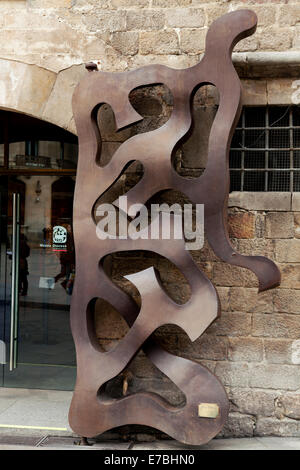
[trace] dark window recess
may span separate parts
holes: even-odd
[[[78,144],[77,137],[69,132],[55,125],[23,114],[0,110],[0,169],[10,170],[35,169],[71,170],[74,173],[76,169],[78,154]]]
[[[300,192],[300,106],[265,106],[263,107],[244,107],[242,114],[232,140],[229,160],[230,171],[231,191],[277,191]]]

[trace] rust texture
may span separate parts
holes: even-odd
[[[69,415],[70,426],[81,436],[92,437],[114,427],[130,424],[148,425],[164,432],[179,441],[194,445],[206,443],[221,430],[227,418],[229,406],[225,390],[214,374],[200,364],[171,354],[162,348],[150,335],[163,324],[175,324],[182,328],[192,341],[199,337],[220,314],[220,303],[215,287],[196,265],[182,240],[107,239],[102,241],[97,238],[93,209],[97,200],[116,180],[129,162],[139,160],[144,168],[144,176],[127,194],[129,206],[136,203],[145,203],[153,195],[164,189],[174,189],[182,192],[194,203],[205,204],[205,230],[209,244],[220,259],[230,264],[250,269],[259,279],[259,292],[276,286],[280,283],[280,272],[273,262],[261,256],[244,256],[236,252],[230,243],[226,224],[227,204],[229,188],[228,156],[231,138],[241,111],[241,84],[230,59],[234,44],[255,32],[257,20],[255,13],[249,10],[239,10],[223,16],[212,24],[207,34],[205,56],[198,65],[188,69],[176,70],[160,65],[152,65],[124,73],[106,73],[97,71],[92,64],[87,65],[89,72],[78,85],[73,95],[73,108],[79,140],[79,157],[74,204],[74,234],[76,253],[76,278],[71,307],[71,325],[77,353],[77,380]],[[120,146],[106,166],[101,166],[101,138],[97,124],[97,113],[100,105],[107,103],[113,108],[117,130],[140,121],[141,117],[130,104],[129,95],[134,88],[154,84],[165,84],[172,93],[174,106],[170,120],[157,130],[133,136]],[[189,301],[182,305],[175,304],[161,287],[157,273],[151,268],[126,277],[138,288],[141,298],[141,308],[106,275],[101,262],[107,254],[131,250],[150,250],[171,260],[182,272],[190,285],[192,294]],[[218,88],[220,99],[219,107],[210,133],[207,167],[199,178],[187,179],[177,174],[172,165],[172,154],[178,143],[188,132],[192,124],[191,101],[198,87],[210,83]],[[186,397],[185,406],[174,407],[154,393],[126,394],[120,399],[107,398],[103,392],[105,383],[122,372],[141,347],[153,363],[176,384]],[[104,299],[120,312],[130,327],[129,333],[111,350],[104,353],[100,348],[94,331],[93,308],[96,298]],[[220,411],[214,418],[199,416],[198,409],[201,404],[210,404]]]

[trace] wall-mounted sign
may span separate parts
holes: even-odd
[[[50,168],[51,166],[51,158],[49,157],[41,156],[21,155],[16,155],[15,158],[16,166],[26,167],[41,168]]]
[[[39,284],[39,288],[54,289],[55,283],[55,278],[51,277],[40,277]]]
[[[52,243],[53,241],[52,248],[55,251],[67,251],[67,237],[68,235],[67,230],[65,227],[57,225],[59,226],[53,226]]]

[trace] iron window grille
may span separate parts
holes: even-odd
[[[300,191],[300,106],[262,106],[260,107],[245,107],[243,111],[232,140],[230,154],[230,164],[231,191],[276,191],[295,192]]]

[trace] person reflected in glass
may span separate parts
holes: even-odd
[[[61,285],[66,291],[70,295],[72,294],[72,290],[73,282],[75,276],[74,271],[75,273],[75,257],[74,244],[71,225],[67,224],[65,228],[66,228],[67,232],[67,240],[65,250],[61,251],[59,255],[61,268],[60,272],[55,276],[55,284],[59,280],[63,278]]]
[[[19,285],[20,293],[22,296],[26,296],[28,291],[28,281],[27,276],[29,275],[27,258],[30,256],[30,248],[27,242],[27,240],[26,236],[22,233],[20,235],[20,243],[19,254],[20,252],[19,260],[20,258],[19,267]]]

